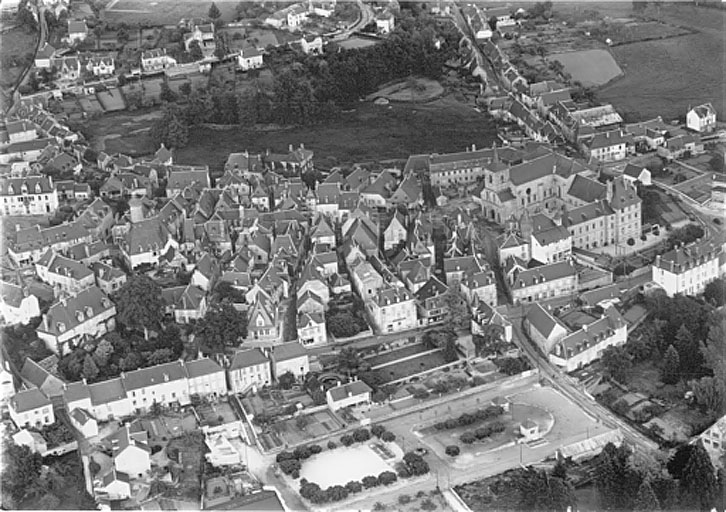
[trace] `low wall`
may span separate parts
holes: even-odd
[[[472,511],[456,491],[453,487],[443,491],[442,495],[445,500],[449,505],[455,512],[472,512]]]

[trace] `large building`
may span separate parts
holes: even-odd
[[[23,178],[8,178],[0,180],[0,197],[2,197],[2,211],[4,215],[39,215],[52,213],[58,208],[59,204],[56,188],[51,177],[45,176],[31,176]]]
[[[417,327],[417,313],[416,302],[413,296],[408,290],[403,287],[390,286],[379,291],[367,304],[370,313],[371,319],[380,333],[391,333],[411,329]]]
[[[514,303],[539,301],[540,300],[573,294],[577,291],[577,273],[575,268],[568,260],[551,264],[539,266],[534,268],[515,271],[510,278],[510,288]]]
[[[666,291],[671,297],[677,294],[694,295],[702,293],[708,283],[718,278],[721,274],[720,262],[723,251],[722,246],[717,245],[711,241],[697,241],[685,246],[680,246],[662,255],[657,255],[652,267],[652,280]]]

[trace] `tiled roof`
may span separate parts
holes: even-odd
[[[536,304],[530,308],[526,316],[526,320],[541,334],[547,339],[558,324],[559,325],[564,328],[560,322],[539,304]]]
[[[224,372],[223,368],[210,358],[203,358],[195,360],[183,362],[189,378],[194,378],[217,373]]]
[[[600,200],[606,199],[607,191],[607,187],[598,181],[588,178],[578,174],[574,178],[567,193],[570,196],[577,198],[584,202],[589,203]]]
[[[162,383],[186,378],[186,374],[181,363],[177,361],[151,367],[128,372],[122,375],[123,386],[128,391],[144,388]]]
[[[39,331],[58,336],[95,317],[107,311],[115,309],[114,305],[102,291],[97,286],[91,286],[77,293],[52,305],[38,327]]]
[[[518,275],[512,288],[521,288],[545,282],[549,282],[568,277],[576,276],[576,270],[574,266],[568,262],[559,262],[521,271]]]
[[[308,356],[308,351],[299,343],[296,341],[285,343],[273,347],[273,353],[275,361],[279,362]]]
[[[614,212],[607,201],[596,201],[571,210],[566,211],[563,216],[563,224],[567,227],[589,221],[602,216],[606,216],[614,214]]]
[[[613,209],[618,210],[640,203],[641,199],[637,194],[637,190],[634,184],[621,177],[619,178],[615,178],[612,182],[613,191],[610,203]]]

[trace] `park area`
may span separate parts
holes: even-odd
[[[344,485],[351,481],[360,481],[365,477],[371,475],[378,475],[385,471],[395,471],[377,452],[373,447],[366,444],[360,444],[349,447],[340,447],[331,451],[325,451],[313,456],[303,463],[300,473],[301,477],[318,484],[323,489],[336,485]],[[391,448],[392,444],[388,443],[385,448]]]
[[[563,65],[566,72],[571,74],[573,81],[579,81],[585,86],[599,86],[607,83],[622,74],[622,71],[613,57],[610,52],[604,49],[590,49],[549,55],[547,59],[559,61]]]

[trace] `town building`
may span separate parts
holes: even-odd
[[[577,273],[575,267],[568,261],[559,262],[514,272],[509,281],[512,298],[514,303],[539,301],[544,299],[573,294],[577,292]]]
[[[70,44],[74,44],[78,42],[83,42],[88,35],[88,28],[86,24],[85,20],[68,20],[68,40]]]
[[[85,409],[75,408],[68,415],[68,416],[73,427],[77,429],[85,439],[97,436],[99,432],[97,421]]]
[[[676,294],[697,295],[703,292],[707,284],[718,278],[722,273],[720,265],[720,259],[724,249],[710,240],[700,240],[684,246],[678,246],[665,254],[657,255],[652,267],[652,281],[664,289],[670,298]]]
[[[5,216],[39,215],[53,213],[59,207],[59,202],[56,188],[51,177],[47,176],[30,176],[23,178],[8,178],[0,179],[0,196],[2,200],[2,211]]]
[[[189,396],[196,395],[200,397],[205,397],[218,398],[227,394],[227,383],[225,370],[218,364],[214,361],[208,358],[203,358],[191,361],[186,361],[181,363],[186,370]]]
[[[382,12],[376,15],[375,19],[377,32],[384,34],[389,34],[394,30],[395,26],[395,18],[392,12],[387,9]]]
[[[371,394],[372,390],[366,383],[357,380],[346,384],[341,384],[335,387],[328,389],[326,393],[326,400],[329,408],[334,412],[341,409],[349,407],[356,407],[364,405],[369,405],[371,401]]]
[[[389,333],[402,331],[415,328],[417,325],[417,318],[416,303],[412,293],[402,287],[394,286],[389,286],[382,289],[366,303],[372,321],[378,331],[382,333]]]
[[[723,457],[726,450],[724,443],[726,443],[726,416],[722,416],[717,421],[697,437],[699,439],[711,458],[714,467],[719,467],[722,463]]]
[[[615,131],[600,132],[583,142],[586,152],[590,158],[598,160],[602,162],[611,162],[621,160],[627,156],[629,149],[633,144],[632,136],[620,130]]]
[[[38,388],[31,388],[26,390],[22,390],[13,395],[8,404],[8,410],[10,417],[18,428],[28,427],[40,428],[45,425],[49,425],[55,423],[55,417],[51,401]]]
[[[0,281],[0,314],[3,322],[7,325],[22,324],[28,324],[32,318],[40,316],[40,309],[38,299],[34,294],[29,293],[27,288],[4,281]]]
[[[132,432],[129,424],[127,423],[120,428],[117,432],[108,438],[111,445],[113,460],[113,468],[118,472],[126,474],[133,478],[141,478],[150,473],[151,469],[151,459],[150,461],[151,450],[148,444],[148,437],[145,431],[139,432]]]
[[[301,383],[305,376],[309,373],[310,369],[308,351],[299,343],[294,341],[281,344],[270,349],[270,355],[273,373],[273,377],[276,381],[279,380],[280,376],[288,372],[294,375]]]
[[[240,49],[237,57],[238,65],[241,70],[246,71],[253,69],[260,69],[264,64],[263,55],[257,48],[251,47]]]
[[[166,49],[160,48],[143,51],[141,55],[141,66],[143,71],[147,73],[163,72],[165,69],[173,67],[177,65],[177,61],[166,53]]]
[[[706,103],[690,109],[686,116],[686,128],[699,132],[710,132],[715,130],[716,126],[716,111],[711,103]]]
[[[327,333],[324,313],[317,311],[311,312],[299,312],[297,319],[297,338],[299,342],[306,347],[322,345],[327,343]]]
[[[56,296],[61,296],[64,294],[76,294],[84,289],[95,285],[95,277],[93,272],[84,264],[49,250],[35,263],[36,274],[38,278],[49,285],[53,286]]]
[[[251,389],[255,391],[272,383],[272,379],[269,360],[260,348],[254,348],[250,349],[242,350],[236,352],[227,371],[229,388],[232,392],[237,394],[244,393]]]

